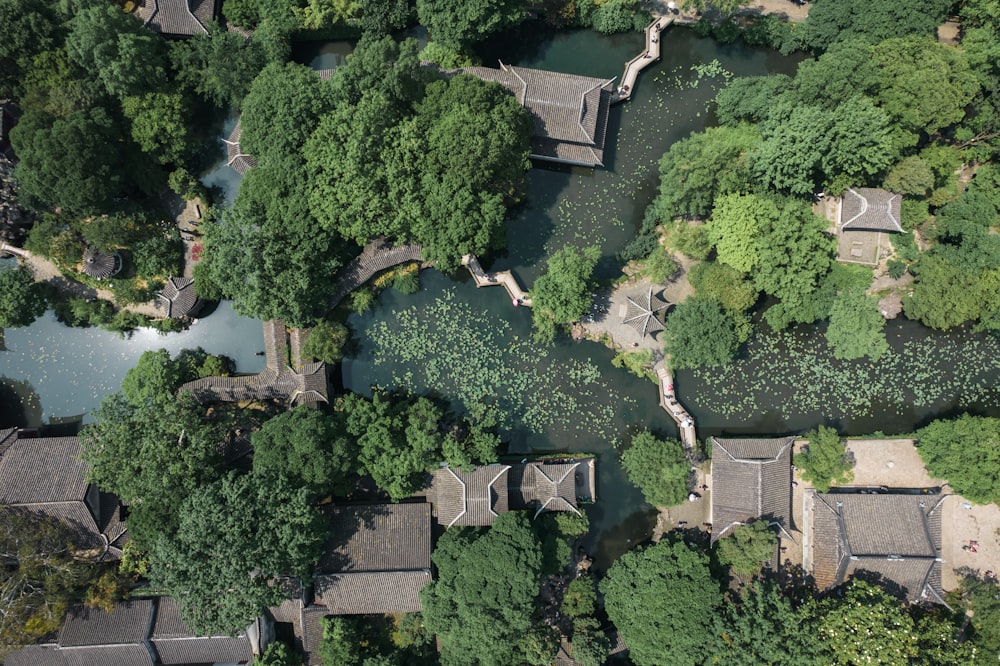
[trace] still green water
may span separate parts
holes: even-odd
[[[587,547],[600,569],[649,535],[656,515],[621,470],[615,445],[644,427],[675,438],[676,426],[659,407],[656,386],[611,365],[612,352],[600,345],[562,340],[553,347],[537,346],[530,341],[530,311],[512,306],[504,289],[478,289],[461,274],[455,281],[434,271],[422,272],[423,290],[406,298],[388,289],[373,312],[351,318],[350,326],[361,342],[360,355],[343,363],[344,388],[367,393],[371,385],[398,386],[460,402],[487,402],[501,411],[503,436],[513,453],[561,451],[591,452],[597,454],[598,502],[586,509],[593,526]],[[671,143],[707,126],[709,104],[729,76],[793,71],[797,60],[756,49],[718,45],[681,28],[670,28],[662,38],[666,51],[663,61],[642,72],[632,101],[612,109],[603,169],[563,168],[540,164],[528,173],[528,195],[508,225],[509,252],[493,260],[493,269],[511,268],[527,287],[543,270],[547,256],[566,245],[599,245],[604,255],[598,269],[601,278],[620,274],[614,256],[635,234],[658,183],[657,161]],[[497,56],[507,63],[609,79],[621,75],[625,63],[644,47],[641,33],[606,36],[587,31],[560,32],[523,30],[501,42],[518,45]],[[484,52],[484,63],[496,61]]]

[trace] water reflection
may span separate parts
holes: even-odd
[[[201,320],[187,331],[163,335],[150,329],[137,329],[129,338],[95,328],[70,328],[58,322],[51,311],[27,328],[6,329],[7,352],[0,352],[0,385],[6,388],[0,395],[3,407],[0,425],[38,426],[46,419],[85,414],[98,405],[105,395],[118,390],[125,374],[146,350],[165,348],[173,355],[186,348],[202,347],[210,353],[227,355],[234,359],[240,372],[259,372],[265,361],[255,353],[263,348],[263,333],[260,321],[237,315],[229,302],[222,302],[212,316]],[[10,396],[17,395],[16,405]]]

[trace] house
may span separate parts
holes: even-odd
[[[508,496],[509,510],[525,509],[535,509],[535,517],[546,511],[568,511],[581,515],[577,506],[576,473],[582,461],[563,463],[546,463],[536,462],[513,466],[508,477],[511,483]]]
[[[508,475],[511,465],[488,465],[476,467],[467,472],[449,467],[440,468],[434,472],[430,496],[436,510],[438,523],[446,527],[461,526],[489,526],[502,513],[508,511]]]
[[[165,36],[179,38],[190,37],[195,35],[208,33],[208,25],[216,18],[218,10],[216,0],[141,0],[136,12],[146,27]]]
[[[865,188],[848,188],[841,197],[836,226],[838,241],[838,260],[843,262],[876,265],[889,247],[888,233],[900,233],[904,231],[901,225],[901,196],[881,189]]]
[[[431,509],[426,503],[335,506],[328,511],[333,538],[328,541],[316,569],[314,584],[316,605],[323,606],[330,615],[401,613],[420,611],[421,607],[419,592],[431,579]]]
[[[925,602],[945,604],[941,587],[941,531],[942,495],[821,493],[807,491],[805,499],[805,514],[807,518],[807,531],[811,545],[811,573],[819,590],[838,586],[854,576],[880,584],[890,593],[914,603]]]
[[[713,526],[712,543],[732,533],[735,527],[763,519],[794,541],[790,533],[792,509],[791,488],[792,479],[791,458],[794,436],[779,438],[757,439],[731,439],[712,437],[712,467],[711,522]]]
[[[96,279],[103,279],[111,277],[117,274],[121,271],[123,264],[121,256],[117,253],[111,254],[104,254],[91,247],[87,247],[83,254],[82,263],[82,269],[85,274]]]
[[[533,122],[530,157],[540,160],[587,167],[604,166],[604,150],[610,103],[613,92],[613,79],[601,79],[501,64],[499,69],[484,67],[467,67],[445,73],[450,75],[465,73],[485,81],[496,82],[505,87],[530,114]]]
[[[431,505],[424,503],[351,505],[327,507],[327,514],[333,537],[325,544],[322,556],[315,569],[312,588],[305,588],[298,579],[286,577],[275,581],[284,591],[283,603],[268,610],[277,638],[295,643],[304,653],[308,666],[323,666],[317,650],[322,639],[324,617],[338,615],[401,613],[421,611],[419,591],[431,581]]]
[[[101,562],[121,559],[121,549],[127,537],[119,500],[109,493],[100,492],[95,485],[87,481],[88,467],[81,459],[81,445],[77,437],[39,438],[22,438],[15,429],[0,431],[0,506],[4,512],[24,512],[56,518],[69,527],[76,546],[82,550],[93,550]]]
[[[535,510],[535,518],[545,511],[569,511],[579,514],[578,504],[580,498],[591,502],[594,497],[594,459],[589,457],[561,460],[544,460],[511,465],[496,464],[476,467],[468,471],[447,467],[435,469],[428,498],[434,505],[437,521],[443,527],[462,526],[490,526],[501,513],[516,510]]]
[[[196,314],[201,304],[196,292],[193,278],[175,277],[170,277],[162,290],[157,293],[157,305],[165,309],[167,318],[175,318],[189,317]]]
[[[58,637],[53,643],[29,646],[9,656],[6,661],[7,666],[166,666],[186,664],[249,664],[266,645],[270,632],[264,621],[255,622],[238,636],[203,637],[192,634],[181,619],[175,601],[167,597],[116,602],[111,612],[79,605],[70,608]]]

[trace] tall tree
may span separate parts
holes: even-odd
[[[0,268],[0,293],[4,294],[0,302],[0,327],[9,328],[27,326],[44,314],[47,307],[47,301],[41,290],[40,286],[35,283],[30,270],[24,267]]]
[[[703,663],[705,637],[712,629],[723,600],[718,583],[712,578],[707,555],[699,549],[666,537],[657,544],[627,552],[612,565],[600,586],[608,616],[619,630],[634,662],[639,666],[667,664],[683,666]]]
[[[689,487],[690,466],[686,459],[682,445],[676,440],[671,439],[661,440],[647,430],[634,435],[631,445],[622,455],[622,464],[631,481],[641,489],[647,502],[658,507],[671,507],[682,503],[687,499]]]
[[[724,194],[748,192],[751,184],[750,159],[752,151],[759,145],[760,137],[756,130],[745,125],[735,127],[711,127],[700,133],[694,133],[672,145],[659,161],[660,187],[659,195],[652,205],[659,219],[668,220],[681,215],[706,216],[711,212],[717,198]]]
[[[318,557],[328,530],[325,519],[310,503],[308,489],[298,488],[278,475],[232,474],[192,490],[179,510],[180,519],[176,531],[161,531],[149,544],[150,580],[175,598],[189,627],[199,635],[219,635],[242,631],[269,606],[279,602],[282,595],[280,588],[271,584],[273,576],[290,574],[308,578],[309,570]]]
[[[328,83],[324,82],[308,67],[295,63],[272,63],[263,69],[254,80],[243,102],[241,147],[263,164],[298,154],[321,117],[332,108],[332,91]]]
[[[670,355],[670,365],[674,368],[692,368],[724,365],[732,361],[739,344],[732,318],[725,313],[717,301],[696,297],[690,297],[675,307],[666,319],[662,336],[666,353]]]
[[[820,425],[814,430],[808,432],[803,436],[809,441],[801,452],[795,455],[795,464],[802,472],[802,478],[812,483],[813,487],[821,492],[827,492],[832,484],[847,483],[852,477],[852,465],[846,454],[846,446],[835,429]]]
[[[780,666],[793,663],[810,663],[811,648],[815,638],[801,631],[801,617],[776,585],[757,582],[743,589],[739,603],[726,604],[719,627],[717,640],[709,646],[712,653],[709,663],[736,666]]]
[[[317,499],[328,493],[348,495],[355,485],[356,446],[352,438],[348,437],[342,420],[301,404],[294,409],[271,418],[251,438],[254,450],[253,463],[255,473],[279,473],[300,486],[309,488]]]
[[[838,295],[835,299],[831,308],[829,325],[826,332],[827,342],[833,350],[835,357],[843,359],[854,359],[867,356],[873,361],[877,361],[889,350],[884,331],[886,321],[879,311],[877,299],[862,292],[849,291]]]
[[[524,3],[518,0],[475,0],[458,4],[444,0],[417,0],[416,4],[420,23],[428,28],[432,39],[453,50],[460,51],[481,41],[493,34],[514,26],[524,20],[527,16]]]
[[[796,39],[815,50],[823,50],[835,42],[853,39],[863,40],[873,44],[895,37],[910,35],[933,35],[935,30],[944,20],[951,5],[947,0],[916,0],[902,4],[891,0],[815,0],[805,25],[796,32]]]
[[[719,562],[730,569],[733,573],[743,576],[750,576],[759,572],[763,564],[774,557],[777,545],[777,536],[765,520],[758,520],[748,524],[737,526],[731,534],[717,541],[715,545]]]
[[[90,565],[76,559],[71,544],[73,538],[68,526],[54,518],[0,507],[0,610],[0,660],[13,647],[31,643],[61,628],[68,604],[77,598],[95,574]]]
[[[539,590],[542,559],[540,544],[524,512],[508,512],[499,516],[491,528],[484,530],[463,528],[447,530],[438,541],[432,559],[438,570],[438,578],[420,592],[427,629],[437,635],[441,642],[441,659],[443,665],[476,664],[483,666],[504,666],[525,662],[525,641],[534,623],[532,617]]]
[[[20,160],[15,171],[20,186],[19,193],[23,199],[82,213],[95,213],[107,207],[123,181],[120,154],[120,131],[108,113],[102,107],[86,111],[74,111],[58,119],[46,112],[27,112],[11,132],[11,140]]]
[[[237,32],[228,32],[213,24],[208,34],[195,35],[191,39],[170,43],[170,58],[173,68],[177,71],[176,81],[187,90],[193,91],[207,101],[221,108],[229,106],[239,107],[256,76],[270,60],[283,61],[288,47],[269,53],[265,47],[269,45],[262,32],[249,41]]]
[[[970,500],[979,503],[997,503],[1000,499],[1000,419],[974,416],[964,414],[954,420],[939,419],[916,431],[918,451],[929,472],[935,477],[947,479],[953,490]]]
[[[56,19],[49,3],[39,0],[0,0],[0,98],[19,98],[23,92],[25,72],[30,69],[34,57],[54,46],[57,38],[57,28]]]
[[[570,245],[550,255],[547,265],[546,272],[537,279],[531,290],[533,323],[539,338],[550,341],[554,338],[557,325],[578,321],[588,310],[592,301],[591,294],[594,284],[592,274],[600,255],[600,249],[596,246],[579,249]]]
[[[712,218],[706,225],[706,235],[715,247],[718,261],[731,267],[742,273],[749,273],[759,265],[762,228],[779,217],[778,207],[772,200],[754,195],[733,195],[720,196],[716,201],[712,213]]]

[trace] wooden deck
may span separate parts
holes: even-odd
[[[475,282],[477,287],[503,286],[507,291],[515,305],[522,305],[530,307],[532,303],[530,298],[520,285],[510,270],[488,273],[483,270],[475,255],[470,254],[463,257],[462,262],[469,270]]]
[[[611,103],[613,104],[629,100],[632,95],[639,73],[651,64],[660,60],[661,52],[661,46],[660,39],[662,31],[674,21],[674,16],[658,18],[649,24],[644,31],[645,37],[645,50],[626,63],[624,71],[619,86],[612,96]]]
[[[660,397],[660,405],[676,422],[681,435],[681,439],[685,449],[691,453],[697,446],[697,440],[694,420],[676,398],[673,383],[673,377],[665,359],[657,363],[655,367],[655,373],[658,379],[658,386]]]

